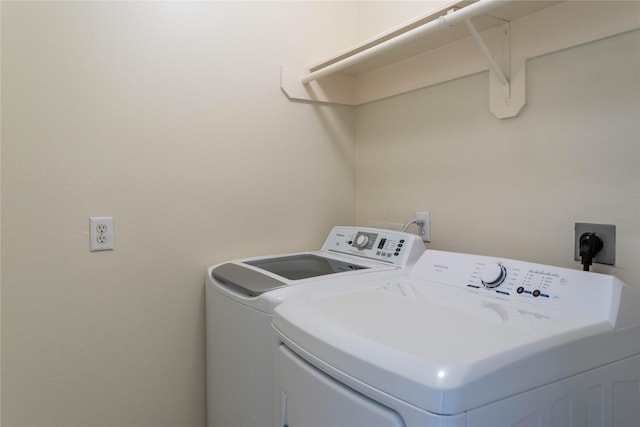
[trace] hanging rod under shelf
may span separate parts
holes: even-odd
[[[515,0],[478,0],[477,2],[464,7],[441,16],[436,19],[386,41],[359,52],[305,75],[301,78],[301,82],[306,85],[311,82],[338,72],[349,67],[375,56],[383,52],[390,50],[431,33],[446,29],[452,26],[488,12]]]

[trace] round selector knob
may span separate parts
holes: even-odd
[[[498,263],[490,263],[483,267],[480,273],[480,278],[483,285],[487,288],[494,288],[500,285],[506,278],[507,272],[505,267]]]
[[[369,241],[369,237],[366,235],[362,234],[356,237],[355,246],[360,249],[362,249],[366,247]]]

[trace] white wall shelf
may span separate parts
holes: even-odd
[[[489,70],[490,86],[490,110],[499,118],[513,117],[519,113],[526,102],[525,66],[527,59],[640,28],[640,1],[529,1],[467,0],[452,1],[444,6],[405,23],[323,61],[302,69],[283,66],[281,72],[281,88],[290,99],[351,105],[359,105],[483,71]]]

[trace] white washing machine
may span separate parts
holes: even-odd
[[[424,251],[424,242],[416,235],[380,229],[349,227],[334,227],[319,251],[242,259],[213,266],[208,269],[206,285],[207,407],[208,427],[268,427],[275,423],[276,415],[273,409],[276,401],[275,386],[275,350],[277,342],[271,326],[273,310],[279,304],[289,298],[319,291],[344,287],[358,281],[401,274],[405,269],[414,264]]]
[[[339,426],[538,427],[603,426],[640,427],[640,293],[611,276],[511,260],[427,250],[407,275],[288,301],[277,307],[272,323],[280,341],[277,352],[278,426],[301,427]]]

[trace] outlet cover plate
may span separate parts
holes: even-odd
[[[579,239],[582,234],[591,232],[594,233],[603,240],[603,247],[599,253],[593,258],[593,263],[605,264],[610,265],[615,265],[615,242],[616,226],[607,224],[575,223],[574,254],[574,258],[576,261],[580,261],[580,256]]]
[[[90,251],[98,251],[113,250],[114,246],[114,236],[113,217],[90,217]]]

